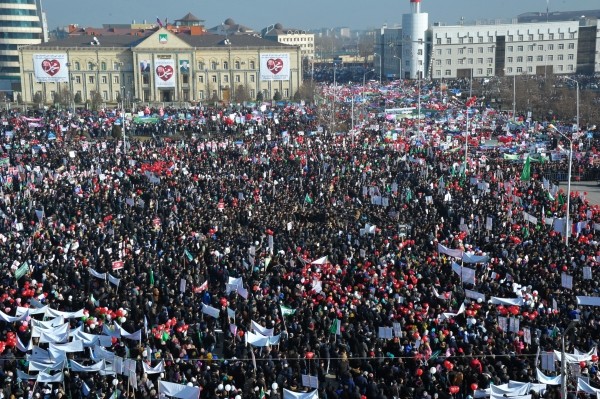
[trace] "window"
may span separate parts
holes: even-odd
[[[437,59],[436,61],[435,59],[435,63],[438,67],[439,66],[442,64],[441,60]]]
[[[524,36],[521,34],[519,35],[518,36],[518,41],[522,41],[524,40]]]
[[[106,71],[107,70],[107,66],[106,62],[101,62],[101,69],[102,71]]]
[[[103,84],[107,84],[107,76],[101,76],[101,83]]]
[[[75,66],[75,70],[79,71],[81,68],[80,64],[77,60],[74,64]]]
[[[464,54],[464,49],[463,48],[459,48],[458,50],[458,54]]]
[[[119,76],[113,76],[113,83],[118,84],[119,84]]]
[[[447,59],[446,61],[446,65],[451,65],[452,64],[452,60],[451,59]]]
[[[477,60],[477,64],[483,64],[483,58],[478,58]]]
[[[255,75],[250,75],[250,82],[255,82]]]
[[[508,46],[508,50],[509,52],[513,52],[513,46]]]
[[[216,61],[212,61],[211,64],[211,68],[212,70],[216,70],[217,68],[217,63]]]
[[[570,33],[569,34],[569,38],[571,39],[575,39],[575,34],[576,33],[572,32]]]
[[[120,69],[120,65],[122,65],[118,62],[113,62],[113,68],[114,70],[118,70]]]
[[[494,48],[494,46],[490,46],[487,48],[487,52],[490,53],[494,53],[495,46]]]
[[[474,51],[473,48],[468,48],[467,51],[468,54],[473,54]]]
[[[522,73],[523,71],[522,67],[517,67],[516,70],[517,73]]]
[[[558,66],[558,71],[562,71],[561,72],[564,70],[564,66],[562,65],[558,65],[557,68]]]
[[[564,33],[559,33],[559,38],[560,40],[564,40],[565,36]]]
[[[533,71],[533,70],[532,66],[528,66],[527,68],[527,72],[530,73],[534,72]]]
[[[554,50],[554,44],[548,44],[547,48],[549,49],[547,50]]]
[[[149,83],[149,75],[147,74],[143,74],[142,77],[142,84],[144,85],[148,85]]]
[[[574,69],[574,65],[570,64],[572,65],[568,65],[568,69],[569,71],[573,71]]]
[[[543,56],[539,55],[536,57],[536,61],[543,61]]]
[[[199,83],[204,83],[204,77],[203,75],[199,75]]]
[[[474,41],[473,37],[468,37],[468,43],[473,43]]]
[[[81,91],[77,91],[76,93],[80,98],[82,96],[82,92]]]
[[[94,68],[94,64],[92,62],[88,62],[88,70],[93,70]]]
[[[527,62],[532,62],[533,60],[533,56],[527,56]]]
[[[464,44],[464,38],[460,37],[462,38],[459,38],[459,44]]]
[[[533,34],[529,34],[528,36],[528,40],[530,41],[534,40],[534,36]]]
[[[534,49],[534,45],[528,45],[528,51],[533,51]]]
[[[445,69],[445,76],[451,76],[451,70],[447,69],[446,71]]]
[[[492,63],[494,62],[493,59],[494,58],[487,58],[486,62],[491,64]]]
[[[108,91],[104,91],[103,90],[102,95],[103,100],[107,101],[108,99]]]
[[[249,65],[250,69],[255,69],[255,61],[250,61]]]
[[[436,49],[436,55],[441,55],[442,54],[442,50],[440,49]]]
[[[436,38],[436,43],[437,45],[441,45],[442,43],[441,42],[441,38]]]
[[[521,45],[517,47],[517,51],[519,52],[523,52],[523,48],[525,48]]]
[[[119,99],[119,92],[117,91],[114,92],[114,97],[112,97],[116,100],[118,97]]]
[[[540,34],[539,36],[539,40],[544,40],[544,34]]]
[[[250,98],[253,99],[255,98],[255,91],[254,89],[250,89],[249,94]]]
[[[212,93],[212,97],[215,98],[217,97],[217,90],[213,90]]]
[[[564,44],[559,44],[558,47],[559,50],[563,50],[564,48]]]
[[[441,70],[435,70],[435,76],[441,76]]]
[[[202,100],[206,97],[205,96],[204,90],[200,90],[199,93],[199,99]]]
[[[513,71],[512,67],[508,67],[507,69],[507,73],[512,73]]]
[[[482,47],[478,47],[478,53],[483,53],[484,52],[484,48]]]
[[[553,55],[548,55],[547,58],[548,61],[553,61]]]
[[[464,63],[464,59],[459,59],[458,62],[459,65],[463,65]]]
[[[447,38],[446,40],[446,44],[452,44],[451,39],[452,38]]]
[[[284,98],[288,98],[289,96],[289,89],[285,88],[287,89],[284,89],[284,95],[283,93]]]
[[[522,56],[518,56],[517,58],[517,62],[519,63],[523,62],[523,58]]]
[[[183,74],[181,75],[182,77],[182,84],[189,84],[189,74]]]
[[[199,62],[199,68],[200,70],[204,70],[205,68],[205,63],[203,62]]]
[[[483,74],[483,70],[480,68],[478,68],[476,72],[477,75],[479,75]]]
[[[79,76],[75,76],[75,83],[77,84],[81,84],[81,77]]]
[[[554,40],[554,33],[549,33],[549,40]]]
[[[235,75],[235,81],[236,83],[240,83],[241,81],[241,76],[239,75]]]
[[[216,75],[212,75],[211,78],[211,79],[213,83],[217,83],[217,77]]]
[[[240,69],[241,66],[240,61],[235,61],[235,69]]]
[[[229,69],[229,66],[228,61],[224,61],[223,64],[223,69],[227,69],[225,70]]]
[[[544,50],[543,45],[538,45],[538,51],[543,51]]]
[[[89,75],[91,76],[88,76],[88,81],[90,84],[94,84],[95,80],[93,75]]]
[[[513,61],[513,57],[508,57],[507,60],[507,62],[512,63]]]
[[[513,35],[508,35],[508,40],[509,42],[513,42],[514,38]]]
[[[447,49],[446,52],[447,55],[451,55],[452,54],[452,50],[451,49]]]
[[[569,43],[568,45],[568,49],[573,49],[575,48],[575,44],[573,43]]]
[[[227,75],[223,75],[223,82],[228,83],[229,81],[229,76]]]
[[[563,55],[561,54],[560,53],[557,57],[558,60],[561,61],[564,59]]]
[[[568,60],[574,60],[574,54],[568,54]]]
[[[418,55],[423,55],[423,50],[422,49],[418,49],[417,54]]]
[[[474,59],[473,58],[469,58],[467,62],[468,62],[468,64],[472,65],[474,61]]]

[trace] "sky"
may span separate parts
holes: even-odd
[[[43,6],[47,13],[48,26],[50,30],[73,23],[83,27],[98,27],[105,23],[130,23],[134,20],[138,22],[155,22],[157,17],[171,21],[182,17],[188,12],[205,21],[205,27],[210,28],[219,24],[231,17],[235,22],[258,30],[278,22],[287,28],[306,29],[315,29],[325,27],[348,27],[352,29],[369,29],[381,27],[384,23],[390,26],[401,23],[401,14],[411,11],[409,0],[305,0],[298,1],[282,0],[170,0],[43,0]],[[423,12],[429,13],[429,23],[440,22],[451,25],[459,23],[463,16],[465,21],[504,19],[506,23],[520,13],[532,11],[546,12],[546,0],[422,0],[421,7]],[[596,0],[548,0],[550,11],[585,10],[600,8],[600,2]]]

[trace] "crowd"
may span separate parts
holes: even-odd
[[[352,141],[318,129],[313,106],[272,106],[273,115],[262,120],[250,109],[205,109],[194,114],[222,127],[219,135],[178,136],[120,140],[107,126],[105,134],[90,135],[87,126],[96,129],[119,113],[97,122],[98,115],[45,114],[32,122],[14,113],[5,117],[1,164],[0,283],[0,380],[3,398],[93,398],[158,397],[161,381],[188,388],[200,387],[200,398],[281,398],[284,389],[301,393],[318,389],[318,397],[330,399],[439,398],[468,399],[509,381],[536,382],[546,353],[560,349],[563,332],[577,319],[577,330],[565,338],[566,353],[587,353],[598,345],[600,319],[596,306],[578,306],[576,296],[598,296],[597,266],[600,249],[595,233],[600,217],[600,207],[589,203],[584,193],[572,193],[569,212],[574,227],[567,247],[561,225],[566,214],[565,192],[543,177],[544,163],[506,163],[502,156],[479,158],[473,148],[466,168],[462,151],[443,151],[438,141],[390,143],[375,137],[373,128],[364,128]],[[590,386],[600,387],[596,353],[570,368],[571,375],[588,377]],[[251,134],[224,119],[233,113],[257,129]],[[560,398],[560,385],[548,385],[533,397]],[[559,373],[560,363],[544,361],[544,372],[550,376]],[[570,377],[568,391],[574,396],[578,379]],[[68,339],[57,338],[64,322],[68,327]],[[85,348],[72,349],[79,338],[86,342]],[[129,360],[132,371],[124,371],[121,362]],[[185,389],[174,396],[188,397]]]

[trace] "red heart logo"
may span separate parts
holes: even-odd
[[[283,68],[283,62],[284,61],[279,58],[275,59],[271,59],[267,60],[267,68],[271,73],[276,74],[280,72]]]
[[[58,60],[54,59],[50,60],[47,59],[43,60],[41,65],[44,72],[51,76],[53,76],[57,74],[60,70],[60,63]]]
[[[169,65],[161,65],[156,68],[156,73],[158,77],[164,81],[168,81],[173,75],[173,67]]]

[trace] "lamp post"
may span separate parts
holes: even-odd
[[[567,193],[566,212],[566,217],[565,215],[566,222],[566,226],[565,243],[568,248],[569,245],[569,236],[572,234],[569,228],[570,210],[571,184],[572,174],[572,156],[573,150],[572,139],[571,139],[562,133],[555,129],[554,131],[565,139],[569,142],[568,174]]]
[[[580,125],[580,112],[579,114],[580,106],[580,94],[579,83],[577,80],[565,76],[564,78],[573,82],[576,84],[576,118],[577,130],[579,133]]]
[[[401,81],[402,77],[402,61],[401,57],[399,57],[394,55],[393,58],[398,59],[399,61],[399,78]]]
[[[561,383],[562,399],[566,399],[568,394],[567,385],[567,363],[565,357],[565,338],[570,331],[576,326],[578,322],[577,320],[573,320],[568,326],[563,333],[561,337],[561,345],[562,343],[561,352]]]
[[[468,139],[470,135],[469,130],[469,102],[472,97],[472,86],[473,68],[471,68],[470,71],[469,97],[469,98],[466,105],[466,123],[465,146],[465,175],[468,167]]]
[[[382,80],[382,72],[383,74],[382,65],[382,58],[381,54],[375,53],[372,55],[380,57],[379,58],[379,82],[381,86]]]

